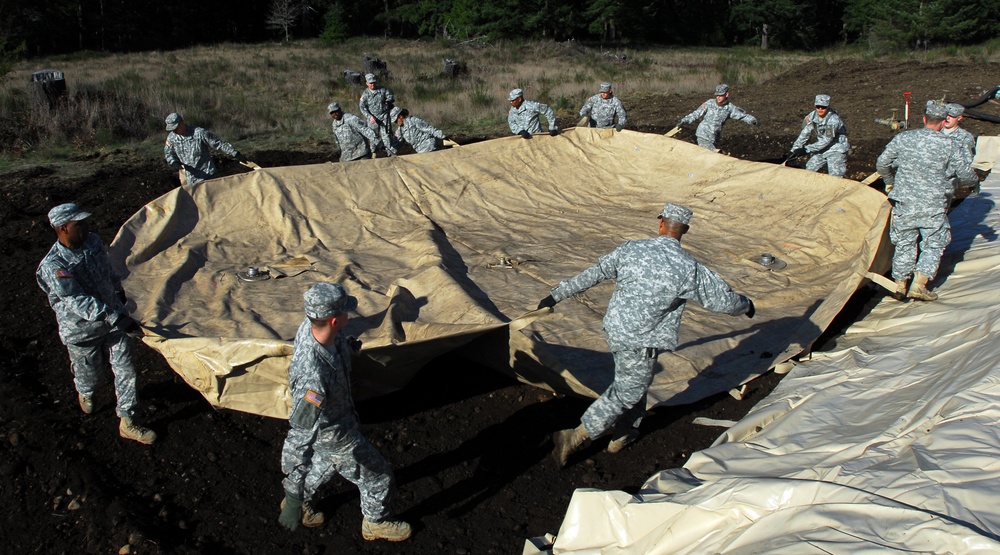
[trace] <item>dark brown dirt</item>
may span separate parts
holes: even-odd
[[[112,387],[99,390],[96,413],[85,417],[77,407],[65,350],[58,339],[54,317],[33,278],[35,267],[55,238],[44,216],[52,205],[75,199],[94,212],[92,227],[108,242],[122,222],[150,200],[177,186],[176,178],[159,159],[145,159],[125,150],[77,159],[71,166],[38,166],[1,175],[0,225],[5,238],[0,255],[6,278],[0,320],[0,553],[114,553],[131,541],[134,553],[404,553],[422,555],[449,553],[520,553],[525,537],[557,531],[573,489],[580,487],[634,491],[654,471],[681,465],[692,451],[707,447],[722,430],[691,425],[694,416],[739,420],[780,378],[771,373],[752,383],[743,402],[724,394],[693,405],[654,411],[643,424],[644,438],[619,456],[607,455],[598,442],[564,470],[556,470],[548,458],[550,432],[574,425],[589,401],[555,396],[470,364],[455,353],[434,361],[402,392],[359,404],[364,430],[393,464],[399,481],[399,514],[415,524],[416,535],[403,545],[361,540],[357,489],[339,478],[329,483],[318,506],[329,515],[324,528],[287,533],[275,523],[282,494],[279,456],[287,422],[229,411],[217,411],[177,378],[158,354],[141,345],[139,362],[143,418],[160,434],[160,442],[148,447],[117,438]],[[726,125],[722,150],[743,159],[780,162],[797,134],[800,118],[811,109],[814,94],[826,92],[847,123],[855,150],[849,159],[849,177],[860,179],[874,171],[874,159],[895,132],[873,121],[902,106],[902,92],[914,93],[910,124],[917,125],[924,100],[944,97],[967,102],[997,83],[985,80],[1000,74],[998,64],[867,62],[807,64],[765,84],[733,87],[733,101],[761,119],[756,129],[734,121]],[[634,130],[663,133],[710,94],[682,96],[650,94],[625,99]],[[251,158],[264,167],[332,161],[332,145],[323,142],[292,151],[250,151]],[[863,312],[879,295],[868,291],[833,325],[835,331]],[[992,124],[966,119],[966,127],[978,134],[996,134]],[[241,171],[233,162],[225,162],[225,172]],[[693,129],[677,137],[693,142]],[[995,105],[984,105],[983,111],[1000,112]],[[565,113],[564,126],[576,120]]]

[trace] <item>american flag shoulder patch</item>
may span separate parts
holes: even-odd
[[[305,401],[306,401],[318,407],[321,407],[324,400],[324,395],[321,394],[312,390],[308,390],[304,397]]]
[[[60,268],[56,270],[55,274],[57,278],[71,278],[73,277],[72,273],[67,270]]]

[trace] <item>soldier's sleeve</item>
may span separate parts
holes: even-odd
[[[745,296],[733,292],[730,286],[714,271],[700,263],[696,263],[695,288],[694,299],[705,308],[713,312],[735,315],[745,314],[749,308],[749,302]]]
[[[538,106],[539,111],[543,114],[547,121],[549,130],[558,129],[554,112],[551,107],[546,104],[539,103]]]
[[[803,126],[801,131],[791,148],[792,152],[804,146],[808,140],[812,131],[812,122],[808,115],[803,119]]]
[[[622,102],[615,96],[616,104],[616,112],[618,120],[618,125],[624,126],[627,122],[627,113]]]
[[[213,133],[211,131],[205,130],[203,136],[206,143],[211,147],[233,157],[237,157],[239,154],[237,150],[233,146],[233,145],[221,139]]]
[[[520,126],[517,122],[513,110],[509,110],[508,115],[508,124],[510,129],[513,134],[518,134],[521,130]]]
[[[385,102],[390,105],[394,105],[394,94],[391,90],[387,89],[385,89],[386,93],[385,98]]]
[[[582,117],[588,116],[592,110],[592,97],[588,97],[588,98],[583,106],[578,114]]]
[[[883,151],[876,160],[876,171],[881,175],[883,180],[886,185],[894,185],[895,163],[898,157],[898,140],[901,135],[897,135],[889,142]]]
[[[972,159],[969,152],[964,148],[952,141],[952,151],[949,157],[949,165],[948,169],[949,175],[955,175],[962,186],[968,187],[972,187],[979,183],[979,177],[971,167]]]
[[[369,142],[372,149],[377,144],[379,140],[372,129],[364,122],[359,118],[350,118],[349,125],[363,135]]]
[[[327,392],[319,375],[317,359],[309,353],[303,353],[302,356],[293,356],[292,363],[289,369],[289,385],[292,398],[292,410],[289,417],[289,422],[296,427],[310,429],[317,423],[323,407],[326,402]]]
[[[369,121],[373,114],[369,110],[367,104],[367,88],[362,94],[359,101],[359,108],[366,122]]]
[[[443,132],[438,129],[425,120],[420,120],[420,124],[422,131],[432,136],[443,140],[445,136]]]
[[[751,125],[755,125],[758,123],[756,118],[752,115],[748,113],[740,107],[731,104],[731,108],[729,118],[739,120]]]
[[[56,297],[64,309],[84,320],[91,322],[103,321],[110,325],[116,321],[119,314],[103,301],[87,293],[80,285],[70,270],[54,264],[47,264],[38,269],[37,278],[40,285],[50,298]]]
[[[613,279],[617,277],[617,262],[622,246],[614,251],[601,257],[597,263],[573,277],[561,282],[551,292],[552,298],[559,302],[569,297],[582,292],[599,283],[608,279]]]
[[[695,121],[699,119],[703,116],[707,109],[707,101],[706,101],[693,111],[687,115],[682,118],[679,123],[682,125],[690,123]]]
[[[176,156],[174,149],[168,138],[165,142],[164,149],[164,158],[169,167],[178,171],[182,169],[183,167],[181,163]]]

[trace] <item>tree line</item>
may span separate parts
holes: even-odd
[[[16,51],[19,55],[34,56],[89,51],[126,51],[167,50],[214,43],[320,38],[331,45],[354,36],[381,36],[389,38],[433,38],[450,41],[538,38],[600,42],[604,44],[703,46],[759,45],[768,48],[813,50],[840,44],[863,44],[877,53],[945,45],[976,44],[1000,35],[1000,0],[441,0],[172,0],[168,2],[141,0],[0,0],[0,58]]]

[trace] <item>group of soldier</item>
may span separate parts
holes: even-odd
[[[553,457],[560,467],[589,440],[610,435],[607,450],[615,454],[637,438],[658,354],[676,348],[681,318],[689,299],[714,312],[753,317],[756,311],[751,298],[734,292],[718,274],[698,261],[679,244],[695,216],[689,208],[668,202],[658,215],[658,233],[653,238],[627,241],[575,276],[557,284],[535,310],[553,310],[556,304],[607,279],[617,282],[602,324],[616,366],[613,382],[584,413],[577,427],[553,433]],[[360,351],[361,342],[343,332],[358,302],[340,284],[317,282],[304,293],[304,318],[295,337],[288,378],[292,401],[288,433],[282,449],[283,491],[279,521],[287,529],[321,526],[326,518],[315,506],[314,493],[336,473],[360,488],[363,538],[403,541],[413,533],[409,524],[392,516],[395,482],[390,464],[362,434],[350,387],[351,357]],[[87,415],[93,411],[93,395],[108,361],[113,370],[121,437],[150,444],[157,434],[133,421],[137,404],[133,337],[143,332],[131,317],[121,280],[111,268],[103,242],[86,225],[90,214],[71,202],[54,207],[47,216],[58,238],[35,274],[56,315],[61,339],[67,347],[80,407]],[[974,186],[979,179],[970,167],[975,139],[960,127],[962,105],[927,102],[923,128],[902,132],[891,140],[876,162],[893,205],[890,237],[896,248],[892,270],[896,297],[931,301],[938,297],[927,289],[950,237],[947,212],[955,185]],[[395,156],[400,141],[409,142],[418,153],[432,151],[445,134],[394,104],[394,96],[369,73],[359,107],[367,122],[331,103],[328,108],[343,160],[356,160],[382,151]],[[849,145],[844,124],[825,94],[819,95],[788,155],[812,154],[805,168],[843,177]],[[216,168],[207,148],[216,148],[245,163],[250,163],[235,148],[205,129],[189,126],[174,112],[164,120],[169,133],[164,150],[166,162],[192,184],[214,176]],[[714,151],[728,118],[758,125],[757,119],[729,101],[729,87],[723,84],[715,88],[715,96],[681,119],[678,127],[702,119],[696,132],[698,144]],[[512,134],[528,139],[542,131],[539,116],[546,118],[551,136],[560,133],[552,108],[525,98],[521,88],[509,92],[508,123]],[[588,126],[621,130],[627,121],[626,110],[607,82],[579,110]]]

